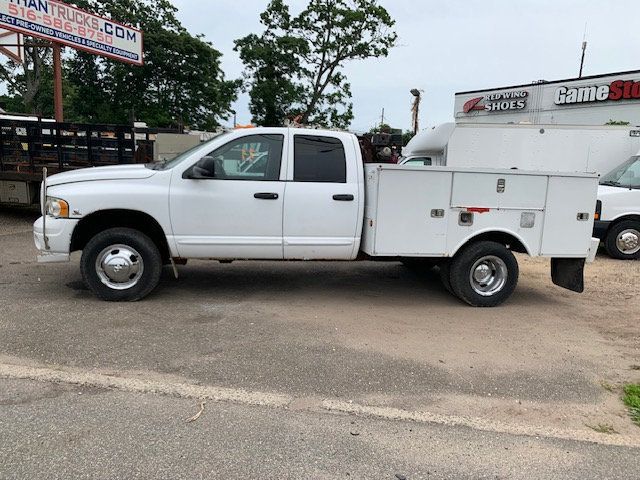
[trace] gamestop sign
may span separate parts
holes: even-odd
[[[634,81],[617,80],[607,85],[592,86],[570,87],[563,86],[558,88],[555,93],[555,105],[566,105],[596,102],[614,101],[640,99],[640,82]]]
[[[6,29],[41,38],[121,61],[138,65],[143,65],[143,43],[142,32],[102,17],[97,16],[61,2],[53,0],[0,0],[0,27]]]

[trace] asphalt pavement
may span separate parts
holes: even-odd
[[[176,281],[167,269],[158,290],[145,301],[130,305],[99,302],[81,283],[77,254],[68,265],[37,265],[30,230],[35,214],[18,210],[0,212],[0,478],[361,478],[365,479],[470,478],[637,478],[640,470],[640,428],[632,423],[620,399],[620,388],[625,382],[640,381],[640,335],[639,262],[617,262],[603,257],[587,271],[587,293],[579,296],[551,285],[547,262],[519,257],[523,276],[514,298],[499,309],[481,310],[467,307],[445,292],[434,273],[416,273],[396,263],[352,263],[189,262]]]

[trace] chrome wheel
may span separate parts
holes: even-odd
[[[634,255],[640,251],[640,233],[638,230],[630,228],[632,229],[627,229],[620,232],[616,240],[616,245],[620,252],[626,255]]]
[[[126,290],[135,286],[140,280],[144,271],[144,263],[141,255],[136,249],[125,245],[117,244],[105,248],[97,257],[95,267],[98,275],[102,283],[108,287],[115,290]]]
[[[485,256],[476,261],[473,265],[470,271],[470,281],[472,289],[479,295],[487,297],[495,295],[503,289],[506,284],[508,277],[508,271],[506,263],[500,258],[496,256]]]

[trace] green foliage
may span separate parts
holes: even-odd
[[[144,47],[145,63],[143,67],[130,65],[74,50],[66,50],[70,55],[65,57],[65,95],[67,103],[65,115],[69,120],[103,123],[128,123],[135,120],[147,122],[150,126],[173,127],[188,125],[195,128],[211,129],[218,125],[220,120],[230,115],[232,102],[236,97],[239,82],[225,80],[220,64],[221,54],[201,37],[190,35],[175,17],[176,8],[167,0],[76,0],[76,4],[82,8],[140,28],[144,31]],[[17,87],[13,91],[23,97],[24,110],[28,112],[39,111],[46,116],[53,113],[52,99],[51,64],[50,54],[43,59],[42,79],[32,102]],[[25,84],[19,72],[11,77],[18,85]],[[47,100],[46,108],[40,108],[37,99],[41,97]],[[0,70],[0,77],[7,79]]]
[[[604,125],[613,126],[626,126],[630,125],[630,122],[626,121],[620,121],[610,120]]]
[[[370,134],[374,134],[382,132],[387,133],[391,132],[392,128],[391,126],[385,123],[381,124],[371,128],[369,132]]]
[[[392,29],[395,23],[387,11],[374,0],[310,0],[305,9],[294,18],[283,0],[272,0],[267,9],[260,17],[266,31],[260,36],[250,35],[236,41],[236,46],[247,69],[251,99],[251,110],[257,123],[275,119],[281,124],[285,117],[296,117],[301,123],[332,127],[347,127],[353,118],[350,85],[341,69],[347,61],[387,56],[397,39],[397,35]]]
[[[145,65],[140,67],[77,52],[69,62],[71,77],[80,80],[76,86],[78,103],[75,108],[82,120],[124,124],[133,120],[146,121],[150,126],[175,127],[187,125],[197,128],[209,129],[218,125],[221,119],[229,116],[231,103],[236,97],[238,82],[225,80],[220,65],[221,54],[200,37],[188,34],[175,16],[177,9],[168,0],[83,0],[80,6],[138,27],[145,31],[144,43]]]
[[[43,42],[28,37],[25,41],[25,49],[24,66],[10,60],[0,65],[0,78],[6,85],[8,94],[5,102],[7,109],[20,113],[31,113],[44,116],[53,115],[53,73],[51,48],[42,48]]]
[[[294,81],[301,67],[300,55],[307,50],[307,42],[291,35],[290,17],[288,7],[279,0],[274,0],[261,15],[261,22],[267,28],[262,35],[251,34],[235,42],[235,50],[239,52],[242,61],[250,73],[245,76],[250,93],[250,109],[255,123],[265,126],[282,126],[287,116],[295,110],[295,105],[304,93],[302,85]]]
[[[415,135],[414,135],[413,131],[405,131],[403,134],[403,146],[406,146]]]
[[[625,404],[629,409],[630,414],[632,419],[636,424],[640,426],[640,384],[629,384],[624,387],[624,393],[623,400]]]

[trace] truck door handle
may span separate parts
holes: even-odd
[[[338,201],[343,201],[347,202],[354,201],[355,198],[354,195],[348,194],[336,194],[338,195],[333,195],[333,200]]]
[[[277,200],[280,196],[276,193],[255,193],[253,197],[257,199],[268,200]]]

